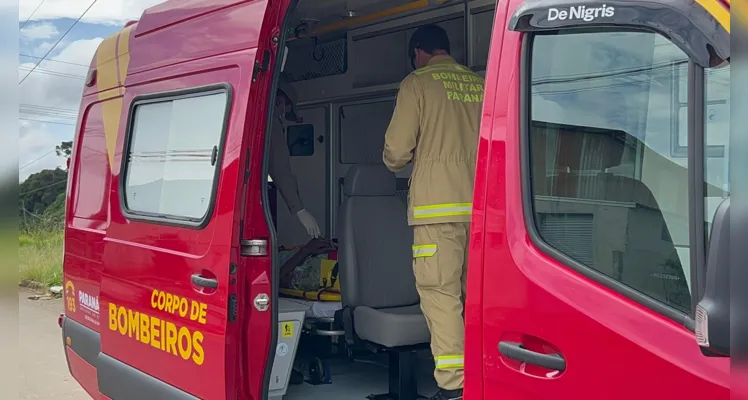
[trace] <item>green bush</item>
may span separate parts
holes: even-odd
[[[27,231],[19,235],[19,269],[21,281],[30,280],[38,282],[48,286],[61,284],[62,280],[63,243],[64,237],[62,230],[50,230],[46,231],[38,230],[33,231]]]

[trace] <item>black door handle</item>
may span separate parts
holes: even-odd
[[[500,354],[512,359],[525,362],[529,364],[537,365],[551,370],[564,371],[566,367],[565,359],[559,354],[545,354],[532,351],[525,348],[522,344],[514,342],[501,341],[498,346]]]
[[[198,274],[192,274],[191,277],[191,282],[196,285],[207,288],[216,289],[218,286],[218,281],[215,279],[206,278]]]

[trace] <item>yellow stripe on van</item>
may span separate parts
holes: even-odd
[[[727,9],[716,0],[696,0],[696,3],[703,7],[708,13],[712,15],[723,28],[730,34],[730,27],[731,21],[730,10]]]
[[[130,58],[130,53],[129,44],[132,30],[135,25],[130,25],[122,30],[119,36],[118,43],[118,55],[119,83],[124,86],[127,74]],[[124,87],[122,91],[124,92]]]
[[[123,102],[118,75],[118,55],[117,47],[121,33],[109,37],[102,42],[97,50],[96,59],[98,98],[102,103],[102,118],[106,143],[107,152],[110,169],[114,168],[114,156],[117,139],[117,133],[120,122]],[[115,90],[118,97],[113,97],[111,88]]]

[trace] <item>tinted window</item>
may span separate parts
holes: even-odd
[[[705,70],[705,109],[704,116],[705,166],[704,177],[706,182],[705,189],[705,210],[706,234],[709,235],[715,212],[720,203],[729,195],[729,146],[730,124],[730,65],[726,64]]]
[[[541,238],[558,251],[586,266],[677,310],[689,314],[691,308],[689,258],[688,178],[687,159],[672,151],[676,147],[688,146],[688,141],[672,143],[687,135],[687,123],[681,105],[686,103],[688,58],[678,47],[657,34],[641,32],[596,32],[536,36],[533,41],[531,61],[530,132],[531,174],[535,225]]]
[[[219,166],[217,158],[224,127],[227,98],[226,92],[212,93],[189,97],[139,104],[135,106],[126,168],[125,187],[126,208],[133,213],[200,221],[206,216],[214,194],[214,184]]]

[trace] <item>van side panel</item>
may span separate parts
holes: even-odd
[[[127,40],[132,32],[132,26],[105,39],[100,45],[91,63],[91,69],[96,72],[93,85],[85,87],[80,109],[80,118],[71,157],[66,206],[65,251],[63,262],[63,275],[65,314],[63,325],[63,335],[70,372],[91,396],[98,397],[97,370],[97,356],[101,345],[100,334],[100,314],[99,299],[105,239],[111,216],[109,200],[113,154],[122,107],[123,79],[119,69],[127,69]]]
[[[131,79],[143,79],[133,76],[145,71],[179,63],[237,51],[257,47],[261,28],[268,0],[243,1],[227,8],[221,8],[222,4],[231,1],[211,1],[211,6],[201,10],[200,15],[170,26],[168,22],[177,17],[187,15],[187,11],[196,12],[193,6],[186,3],[206,3],[206,0],[198,2],[168,2],[147,11],[139,23],[135,35],[137,42],[137,51],[133,55],[128,72],[128,85],[134,83]],[[159,11],[160,6],[169,11]]]

